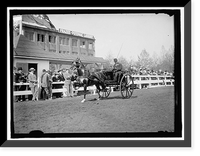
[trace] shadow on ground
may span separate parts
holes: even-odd
[[[114,97],[109,97],[101,99],[102,100],[106,100],[119,99],[127,99],[122,97],[122,96],[112,96]],[[97,101],[97,98],[92,99],[88,100],[89,101]],[[138,96],[133,96],[128,99],[131,99],[138,98],[136,97]]]

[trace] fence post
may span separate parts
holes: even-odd
[[[164,77],[164,84],[166,87],[166,82],[167,78],[166,80],[166,74]]]
[[[113,91],[113,87],[111,87],[111,94]]]
[[[142,89],[142,83],[139,84],[139,89]],[[139,77],[139,81],[141,82],[141,77]]]
[[[152,76],[148,75],[149,84],[148,88],[151,88],[151,77]]]

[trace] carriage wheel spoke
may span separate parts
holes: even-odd
[[[120,88],[122,97],[126,98],[130,98],[131,97],[133,93],[133,88],[134,90],[133,86],[132,88],[133,80],[130,74],[125,74],[122,78],[120,84]]]
[[[130,97],[132,95],[132,91],[128,88],[128,93],[129,93],[128,97]]]
[[[109,88],[104,89],[106,90],[101,90],[100,89],[99,94],[101,98],[107,98],[109,95],[111,91],[111,89]]]
[[[126,97],[129,97],[129,92],[127,87],[126,90]]]

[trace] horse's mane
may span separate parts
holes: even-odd
[[[92,75],[98,78],[101,78],[102,76],[102,74],[101,69],[100,69],[98,64],[96,63],[85,65],[83,64],[81,60],[77,58],[76,60],[72,62],[72,67],[70,68],[76,68],[78,75],[79,76],[83,76],[88,78]]]

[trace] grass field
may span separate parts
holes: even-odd
[[[122,99],[120,92],[112,92],[108,99],[96,101],[97,95],[88,95],[85,103],[80,102],[83,97],[63,98],[45,101],[39,101],[35,102],[29,101],[18,103],[14,103],[14,125],[15,133],[28,133],[33,130],[40,130],[46,133],[62,133],[97,132],[152,132],[163,131],[174,132],[174,87],[159,87],[161,88],[147,89],[135,90],[132,97],[129,99]]]

